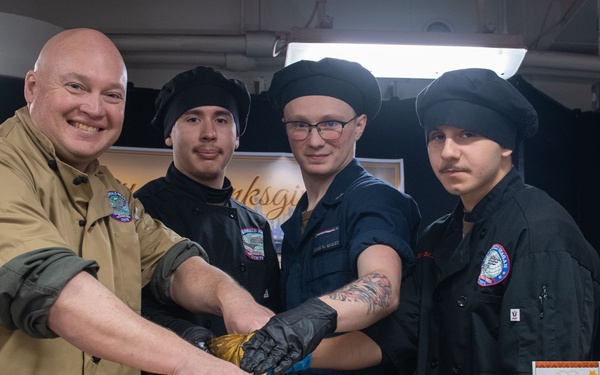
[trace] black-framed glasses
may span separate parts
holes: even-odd
[[[325,140],[335,140],[340,138],[343,130],[346,125],[359,117],[358,115],[347,121],[329,120],[319,122],[315,124],[311,124],[301,121],[284,121],[283,123],[286,128],[286,132],[289,138],[293,140],[300,141],[307,139],[312,128],[316,128],[320,136]]]

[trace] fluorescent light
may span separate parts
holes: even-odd
[[[317,61],[325,57],[334,57],[358,62],[373,73],[377,77],[429,78],[434,79],[446,71],[472,67],[488,68],[494,71],[503,78],[509,78],[516,73],[525,55],[526,49],[511,50],[507,49],[486,47],[395,45],[372,44],[330,43],[289,43],[285,66],[297,61],[302,60],[310,60]]]
[[[310,60],[317,61],[325,57],[334,57],[358,62],[373,73],[376,77],[387,78],[395,77],[433,79],[450,70],[475,67],[491,69],[501,77],[507,79],[516,73],[525,56],[526,50],[522,37],[518,35],[494,34],[417,33],[411,33],[318,29],[292,29],[287,49],[285,65],[301,60]]]

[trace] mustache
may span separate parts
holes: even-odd
[[[469,168],[459,166],[453,163],[447,163],[443,165],[438,169],[439,174],[440,173],[455,172],[470,172]]]

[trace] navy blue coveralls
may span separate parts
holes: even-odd
[[[357,260],[362,251],[372,245],[383,244],[391,247],[397,251],[403,262],[403,272],[408,272],[415,261],[411,245],[415,243],[418,227],[420,223],[420,214],[416,203],[411,197],[399,191],[391,185],[371,175],[354,159],[351,163],[338,173],[324,196],[314,209],[303,233],[301,233],[302,215],[308,205],[306,193],[300,200],[291,218],[282,225],[284,236],[282,247],[282,282],[286,305],[286,309],[294,308],[312,297],[320,296],[333,291],[357,279]],[[372,372],[382,374],[381,370]]]

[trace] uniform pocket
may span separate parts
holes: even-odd
[[[118,263],[115,270],[116,293],[121,299],[125,298],[125,302],[135,311],[139,313],[141,309],[140,303],[141,279],[141,266],[140,245],[138,237],[135,232],[114,232],[114,238],[116,246],[115,251],[115,258]]]
[[[547,358],[560,358],[561,356],[556,347],[557,340],[555,300],[545,298],[541,302],[537,300],[522,301],[522,306],[520,309],[520,320],[516,325],[516,329],[518,340],[518,354],[519,358],[534,358],[537,353],[545,353]],[[517,369],[520,371],[532,370],[529,368],[527,369]],[[520,364],[525,361],[519,361]]]
[[[313,290],[312,293],[318,295],[330,292],[346,284],[350,281],[356,278],[349,265],[348,253],[340,246],[335,247],[331,247],[326,250],[322,250],[315,254],[313,253],[312,267],[311,271],[312,275],[310,282]]]

